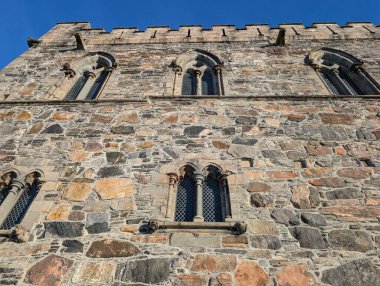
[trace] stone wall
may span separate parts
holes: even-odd
[[[22,223],[32,231],[31,241],[22,245],[6,241],[0,245],[1,283],[15,284],[19,281],[40,285],[92,285],[139,285],[143,283],[173,285],[376,285],[379,274],[375,265],[379,265],[378,250],[380,236],[379,219],[379,171],[380,105],[377,99],[311,99],[295,100],[229,99],[166,99],[158,98],[143,102],[122,102],[54,103],[46,105],[42,102],[28,103],[3,103],[1,107],[1,167],[40,168],[45,172],[45,182],[31,209],[40,213],[40,221],[31,228],[30,211]],[[217,231],[201,232],[158,231],[148,235],[140,234],[139,228],[147,218],[173,221],[165,216],[169,189],[167,171],[180,167],[181,162],[215,162],[234,173],[228,177],[234,217],[248,223],[248,232],[239,236]]]
[[[307,64],[306,57],[313,50],[324,47],[343,50],[364,61],[364,69],[380,83],[379,27],[367,23],[351,23],[343,27],[332,24],[316,24],[310,29],[298,24],[279,25],[286,29],[286,47],[273,46],[279,30],[263,25],[247,25],[245,30],[231,26],[214,26],[210,31],[197,26],[183,26],[177,32],[165,27],[152,27],[143,32],[130,28],[120,28],[108,33],[84,23],[61,23],[42,37],[39,46],[31,48],[0,72],[0,171],[12,168],[22,171],[39,170],[43,173],[41,190],[21,223],[31,236],[27,243],[0,240],[0,285],[239,285],[295,286],[308,285],[377,285],[379,280],[380,206],[380,96],[331,96],[315,71]],[[188,162],[200,166],[215,164],[228,173],[232,217],[230,222],[243,221],[247,223],[247,231],[240,235],[226,229],[201,229],[195,230],[161,229],[145,235],[141,230],[149,219],[173,222],[173,204],[169,199],[169,174],[177,171]],[[224,62],[223,74],[225,97],[181,97],[170,94],[173,72],[169,64],[180,55],[195,48],[211,52]],[[65,75],[62,67],[90,53],[100,51],[113,55],[118,63],[98,101],[67,101],[46,97]],[[76,49],[74,33],[79,33],[86,47],[85,51]]]
[[[53,86],[58,84],[64,76],[63,65],[75,61],[91,52],[105,52],[114,56],[119,67],[113,72],[99,100],[112,99],[141,99],[147,96],[170,96],[174,73],[170,65],[178,56],[190,50],[199,49],[207,51],[219,57],[224,63],[223,74],[225,94],[232,96],[240,95],[253,96],[326,95],[330,94],[315,71],[305,63],[307,55],[312,51],[324,47],[329,47],[345,51],[364,61],[364,69],[376,80],[380,83],[380,56],[378,52],[378,33],[372,34],[363,28],[347,28],[356,39],[351,39],[346,33],[338,37],[330,32],[321,38],[289,38],[285,47],[272,46],[276,38],[263,37],[241,36],[240,40],[223,37],[224,41],[213,42],[211,38],[187,40],[183,37],[177,37],[174,43],[169,43],[159,37],[151,43],[141,42],[133,43],[117,43],[105,33],[101,33],[97,29],[95,34],[83,30],[87,24],[59,24],[42,38],[39,47],[30,49],[0,72],[0,97],[9,100],[44,100]],[[86,44],[86,51],[77,50],[74,35],[75,31],[81,33]],[[140,35],[144,33],[127,33],[129,39],[134,35]],[[378,31],[378,27],[373,26],[369,28]],[[95,40],[102,35],[102,41]]]

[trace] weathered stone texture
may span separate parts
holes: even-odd
[[[294,286],[303,285],[376,285],[380,279],[378,267],[379,229],[380,101],[377,95],[341,97],[331,96],[318,75],[308,63],[305,55],[324,46],[348,52],[364,62],[363,67],[376,81],[380,81],[378,37],[380,28],[368,23],[351,23],[351,27],[340,27],[334,24],[318,24],[310,30],[300,25],[283,25],[286,29],[286,43],[284,47],[273,46],[279,30],[260,25],[248,25],[246,30],[237,30],[231,26],[214,26],[210,31],[196,27],[180,27],[178,31],[170,31],[165,27],[155,27],[136,33],[134,29],[116,29],[109,33],[93,28],[87,23],[61,23],[42,37],[42,45],[31,49],[0,72],[0,99],[7,98],[0,104],[0,172],[12,167],[21,171],[41,169],[44,173],[42,188],[21,223],[31,234],[26,243],[15,243],[0,239],[0,284],[70,285],[205,285]],[[147,231],[146,225],[149,218],[174,223],[177,188],[181,176],[180,168],[189,163],[199,166],[201,172],[211,165],[220,167],[227,178],[232,217],[225,220],[229,226],[202,228],[202,224]],[[195,49],[203,50],[218,56],[223,63],[224,97],[173,97],[174,74],[171,64],[179,55]],[[97,101],[63,101],[64,91],[56,99],[48,96],[64,77],[63,63],[73,64],[87,53],[99,51],[115,56],[117,64]],[[74,33],[80,33],[85,39],[87,51],[76,50]],[[247,222],[247,231],[239,236],[233,226],[236,221]],[[295,36],[292,27],[301,34]],[[337,31],[334,35],[327,27]],[[189,29],[192,37],[186,37]]]

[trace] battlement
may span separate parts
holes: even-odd
[[[71,45],[75,44],[74,34],[79,33],[87,45],[126,44],[172,43],[181,42],[207,42],[250,41],[259,41],[274,42],[278,35],[280,29],[285,29],[285,38],[287,41],[302,40],[326,40],[331,39],[342,40],[365,39],[380,39],[380,26],[369,22],[348,22],[345,26],[340,26],[336,23],[314,23],[309,28],[300,23],[287,23],[278,25],[278,27],[271,27],[266,24],[247,24],[242,28],[238,28],[234,25],[213,25],[209,30],[200,25],[183,25],[176,29],[172,29],[168,26],[155,26],[149,27],[145,30],[140,30],[136,27],[114,28],[110,33],[101,28],[92,28],[90,22],[68,22],[66,23],[59,23],[51,30],[41,38],[43,45]]]

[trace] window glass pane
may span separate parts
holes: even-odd
[[[98,95],[104,84],[108,74],[108,72],[102,72],[100,76],[96,79],[87,96],[86,95],[86,100],[95,100]]]
[[[220,182],[216,180],[210,176],[208,176],[203,185],[203,214],[205,222],[223,222],[222,206],[221,197],[220,186]]]
[[[183,75],[182,94],[183,95],[195,95],[197,94],[196,89],[197,91],[196,84],[196,80],[195,75],[193,71],[188,71]]]
[[[9,214],[8,216],[0,227],[0,229],[10,229],[15,225],[20,223],[31,204],[37,195],[39,190],[39,188],[35,186],[32,186],[32,187],[24,190],[24,191],[17,202],[15,206]]]
[[[335,95],[343,95],[344,93],[345,92],[341,92],[339,88],[334,84],[329,75],[325,72],[320,72],[321,76],[331,92]]]
[[[9,192],[9,188],[5,187],[4,187],[0,189],[0,206],[5,199]]]
[[[67,95],[65,99],[68,100],[75,100],[84,86],[87,80],[88,79],[84,76],[79,77]]]
[[[350,93],[353,95],[363,94],[356,84],[354,82],[346,73],[346,72],[340,69],[339,71],[339,75],[340,79],[344,82],[345,86],[349,89]]]
[[[189,222],[192,221],[195,215],[196,203],[196,187],[195,183],[192,179],[187,176],[185,176],[179,181],[178,186],[176,204],[175,221],[185,221]]]
[[[202,78],[202,95],[215,95],[213,80],[213,76],[211,72],[208,70],[206,70],[203,75]]]

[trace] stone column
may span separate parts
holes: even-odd
[[[94,81],[96,78],[96,74],[92,72],[85,72],[84,75],[86,78],[86,82],[82,89],[79,93],[76,99],[78,100],[82,100],[86,99],[86,98],[94,83]]]
[[[13,179],[10,183],[11,188],[7,196],[3,202],[0,207],[0,226],[4,223],[9,214],[12,210],[16,204],[18,200],[24,191],[25,186],[23,182],[17,179]]]
[[[221,65],[216,65],[214,68],[215,71],[217,76],[217,81],[219,96],[222,96],[223,95],[222,86],[222,77],[221,73],[222,67]]]
[[[232,218],[231,207],[230,202],[230,198],[227,179],[228,175],[227,173],[224,173],[220,174],[220,179],[222,190],[221,192],[222,196],[222,200],[224,203],[223,208],[224,206],[225,212],[225,219],[227,220]]]
[[[171,173],[169,175],[168,173],[169,179],[168,198],[167,202],[166,215],[165,217],[168,218],[172,217],[171,213],[172,213],[174,203],[173,202],[174,195],[175,189],[175,185],[176,185],[178,181],[178,177],[177,174]]]
[[[197,95],[202,95],[202,89],[201,74],[202,74],[201,71],[197,70],[195,72],[197,87]]]
[[[182,73],[182,68],[179,66],[177,65],[173,67],[174,75],[174,81],[172,91],[172,95],[175,95],[175,90],[178,76]]]
[[[195,173],[194,175],[196,182],[196,216],[195,216],[193,221],[196,222],[202,222],[204,221],[203,212],[203,189],[204,175],[200,173]]]

